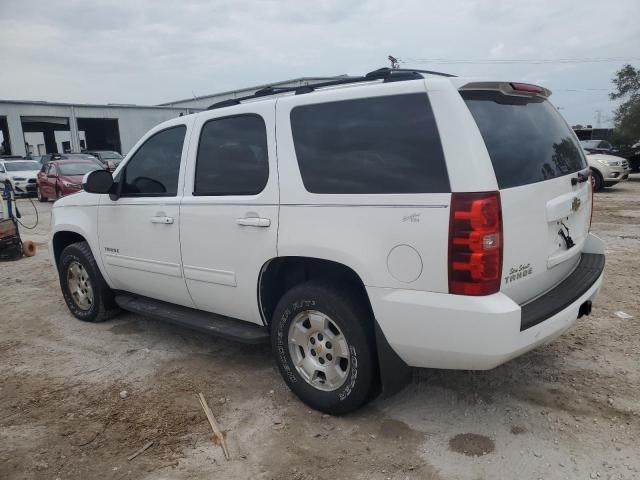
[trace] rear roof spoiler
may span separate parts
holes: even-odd
[[[500,82],[478,81],[465,84],[459,88],[460,91],[483,90],[498,91],[506,95],[530,97],[533,96],[541,96],[548,99],[552,92],[548,89],[544,87],[527,83],[515,82]]]

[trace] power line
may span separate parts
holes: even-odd
[[[613,89],[609,88],[574,88],[570,89],[553,89],[554,92],[560,91],[567,92],[609,92]]]
[[[583,58],[568,58],[546,59],[457,59],[435,58],[415,58],[409,57],[398,60],[402,63],[413,63],[444,64],[456,65],[459,64],[480,65],[484,64],[489,65],[512,64],[568,64],[591,63],[603,63],[624,62],[639,61],[640,57],[605,57]]]

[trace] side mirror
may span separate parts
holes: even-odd
[[[84,190],[89,193],[104,194],[109,193],[114,185],[113,178],[110,172],[106,170],[95,170],[84,175],[82,186]]]

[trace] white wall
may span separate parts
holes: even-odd
[[[54,132],[57,148],[59,153],[64,153],[64,149],[62,143],[63,142],[71,142],[72,137],[70,131],[56,131]],[[84,131],[78,131],[78,136],[79,140],[83,140],[86,146],[86,139]],[[25,139],[29,133],[25,133]],[[78,151],[82,150],[80,148]]]
[[[39,152],[38,145],[45,145],[44,137],[43,133],[39,132],[25,132],[24,135],[25,142],[29,144],[29,149],[33,155],[37,155],[46,153],[46,148],[42,148],[43,152]]]

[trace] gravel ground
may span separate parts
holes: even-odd
[[[412,384],[393,398],[378,400],[354,414],[337,418],[311,411],[288,391],[278,374],[268,348],[234,344],[125,313],[104,324],[87,324],[73,319],[64,305],[46,247],[51,205],[37,205],[41,222],[35,230],[23,230],[23,237],[38,242],[38,255],[0,266],[0,479],[130,479],[236,478],[259,479],[539,479],[640,479],[640,342],[640,309],[638,305],[640,258],[640,176],[635,175],[628,181],[597,195],[592,230],[606,241],[608,251],[606,281],[591,316],[584,318],[558,340],[488,372],[416,370]],[[219,447],[212,442],[211,431],[194,393],[203,392],[225,433],[232,459],[226,462]],[[29,201],[20,202],[27,226],[35,220]],[[151,440],[154,444],[131,462],[127,457]],[[625,312],[632,318],[620,318],[615,312]]]

